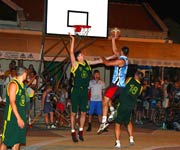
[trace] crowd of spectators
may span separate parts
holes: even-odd
[[[175,120],[174,116],[173,116],[175,112],[173,112],[171,111],[176,109],[176,114],[177,112],[179,116],[179,119],[180,119],[180,79],[176,78],[171,78],[165,77],[164,80],[163,80],[159,78],[152,80],[144,80],[143,83],[143,87],[144,87],[141,95],[137,100],[138,102],[134,112],[135,116],[135,123],[143,125],[145,121],[146,122],[152,122],[153,124],[153,119],[155,111],[158,110],[163,109],[166,111],[166,115],[172,115],[171,118],[171,120],[168,120],[166,119],[171,117],[169,116],[166,116],[165,118],[166,120],[164,120],[167,125],[168,123],[168,121],[172,123],[175,121],[179,123],[180,123],[180,120],[179,120]]]
[[[180,116],[180,81],[177,77],[171,78],[165,76],[163,80],[160,77],[145,78],[143,82],[143,89],[142,94],[138,98],[136,107],[134,111],[134,122],[137,124],[142,125],[146,122],[153,122],[153,120],[154,114],[157,109],[163,109],[168,110],[168,115],[172,114],[170,110],[175,107],[178,109]],[[13,60],[9,63],[9,68],[3,72],[2,73],[1,66],[0,64],[0,101],[4,101],[5,103],[6,87],[11,79],[15,76],[16,76],[16,67],[19,66],[23,66],[23,61],[21,60],[17,61]],[[65,84],[66,85],[60,84],[57,86],[58,88],[54,89],[54,93],[60,98],[61,96],[63,100],[61,103],[58,99],[57,101],[57,106],[54,107],[54,110],[63,114],[65,110],[65,105],[69,104],[70,94],[69,89],[71,81]],[[32,105],[34,93],[37,88],[38,81],[37,74],[37,73],[33,64],[28,65],[30,66],[25,66],[28,70],[28,74],[26,82],[26,84],[29,88],[30,93],[28,101],[29,105],[28,104],[29,108],[28,110],[32,110]],[[63,120],[64,116],[60,115],[61,117],[57,118],[58,124],[59,127],[63,126]],[[67,95],[65,99],[64,98],[64,93],[68,94]],[[176,122],[180,123],[180,120],[176,120]],[[174,119],[173,117],[172,120]]]
[[[9,82],[12,78],[16,76],[16,70],[17,66],[23,66],[23,60],[17,60],[19,61],[13,60],[11,60],[10,64],[9,62],[9,66],[3,73],[2,68],[0,71],[0,100],[5,102],[6,100],[5,101],[6,90],[5,90]],[[28,84],[30,78],[32,78],[32,76],[36,76],[36,71],[33,65],[33,64],[28,65],[30,66],[25,66],[28,70],[28,74],[26,83]],[[37,84],[37,83],[34,78],[32,83],[28,85],[29,87],[36,88]],[[1,65],[0,67],[1,68]]]

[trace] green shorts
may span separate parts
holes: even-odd
[[[132,109],[128,109],[124,107],[124,108],[121,106],[119,106],[117,110],[117,117],[115,119],[115,123],[128,125],[131,119],[132,113]]]
[[[81,112],[87,112],[88,106],[88,90],[75,88],[72,90],[71,96],[72,108],[72,112],[77,113],[79,109]]]
[[[26,142],[26,126],[22,129],[18,126],[17,122],[7,121],[5,119],[3,127],[2,139],[2,143],[4,143],[7,147],[11,147],[15,145],[16,144],[25,144]]]

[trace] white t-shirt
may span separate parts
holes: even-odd
[[[97,80],[90,80],[89,87],[87,88],[91,90],[91,95],[90,100],[93,101],[102,101],[102,93],[104,88],[105,90],[105,83],[101,80],[95,81]]]

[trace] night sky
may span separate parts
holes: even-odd
[[[173,0],[169,1],[171,0],[148,0],[148,1],[151,6],[162,19],[167,18],[171,18],[177,22],[180,23],[180,19],[179,6],[178,1]]]
[[[173,0],[169,1],[171,0],[110,0],[110,2],[124,2],[129,3],[127,2],[131,3],[136,2],[134,3],[148,2],[155,11],[159,16],[162,19],[168,18],[172,18],[175,21],[179,23],[180,23],[180,15],[179,10],[180,8],[178,4],[178,1]]]

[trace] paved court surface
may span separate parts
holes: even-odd
[[[21,147],[22,150],[117,150],[113,147],[115,142],[114,133],[114,124],[111,124],[107,132],[102,133],[101,135],[97,135],[96,133],[98,126],[96,119],[93,124],[93,128],[91,132],[87,132],[85,131],[84,135],[85,141],[83,142],[79,141],[78,143],[73,143],[71,137],[70,132],[70,128],[65,128],[49,130],[45,129],[45,125],[38,123],[33,126],[33,128],[28,128],[27,133],[27,141],[26,145]],[[121,143],[121,150],[180,150],[180,132],[172,130],[162,130],[154,126],[150,123],[146,123],[143,125],[135,125],[134,132],[135,144],[134,146],[130,146],[127,132],[125,126],[122,130]],[[13,132],[12,135],[13,137]]]
[[[80,140],[78,143],[73,143],[71,139],[70,133],[70,129],[66,128],[67,129],[60,129],[46,130],[41,128],[35,127],[32,128],[27,131],[27,144],[26,146],[22,146],[21,149],[28,150],[117,150],[113,147],[115,142],[114,133],[114,124],[110,124],[112,125],[108,128],[108,132],[105,132],[100,135],[97,135],[96,132],[98,127],[96,124],[93,128],[91,132],[85,132],[84,135],[85,141],[81,142]],[[121,138],[121,146],[122,144],[121,150],[180,150],[180,132],[172,130],[163,130],[156,128],[153,125],[147,124],[139,126],[135,126],[134,132],[135,144],[134,146],[130,146],[129,143],[127,132],[125,127],[123,127],[123,130]]]

